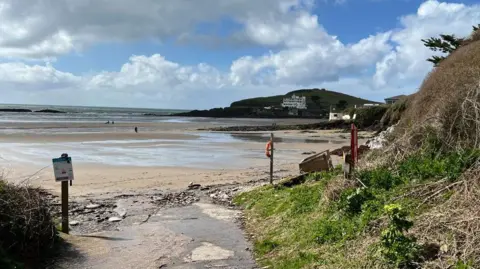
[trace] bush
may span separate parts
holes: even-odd
[[[408,96],[401,99],[396,102],[389,107],[388,108],[382,117],[380,121],[381,129],[385,129],[390,126],[397,124],[405,111],[406,110],[413,95],[412,96]]]
[[[382,232],[380,246],[378,251],[387,262],[398,268],[420,268],[417,262],[420,256],[420,248],[414,237],[406,236],[404,233],[408,231],[413,226],[413,222],[406,219],[407,215],[405,211],[397,204],[385,205],[385,211],[390,221],[388,227]]]
[[[383,116],[389,107],[390,106],[384,105],[378,105],[380,106],[376,106],[357,108],[355,112],[356,114],[355,122],[358,128],[373,128],[379,126],[381,120]]]
[[[7,261],[9,257],[15,260],[22,261],[37,262],[49,254],[57,240],[57,232],[54,225],[47,201],[43,197],[40,189],[28,187],[21,187],[10,184],[0,180],[0,258],[1,262]]]
[[[362,205],[366,202],[375,198],[369,189],[363,188],[359,188],[355,189],[351,189],[343,192],[340,201],[340,208],[348,214],[354,215],[360,213],[362,210]]]

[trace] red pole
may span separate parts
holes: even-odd
[[[353,164],[355,164],[358,160],[358,142],[357,129],[356,127],[352,122],[351,127],[351,156]]]

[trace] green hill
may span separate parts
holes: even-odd
[[[337,106],[341,100],[346,101],[342,103],[347,107],[352,107],[355,105],[362,105],[366,103],[379,103],[372,101],[337,92],[324,89],[302,89],[300,90],[293,91],[284,95],[280,95],[265,97],[251,98],[233,102],[230,107],[263,107],[272,106],[277,107],[281,105],[283,98],[288,97],[294,94],[307,97],[307,105],[308,109],[329,109],[330,106]]]
[[[279,95],[267,97],[262,97],[246,99],[234,102],[229,107],[221,108],[213,108],[209,110],[195,110],[183,113],[174,114],[173,116],[202,117],[227,117],[232,118],[236,117],[259,118],[280,118],[291,117],[314,118],[328,118],[330,107],[336,107],[338,112],[348,107],[354,107],[354,105],[362,105],[366,103],[379,103],[368,100],[359,98],[353,96],[324,89],[302,89],[290,92],[284,95]],[[291,115],[288,108],[282,108],[281,105],[283,98],[292,96],[294,94],[301,96],[305,96],[307,100],[307,109],[301,111],[296,115]],[[266,107],[272,107],[275,109],[263,109]]]

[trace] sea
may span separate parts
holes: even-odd
[[[185,112],[189,110],[140,108],[102,107],[78,106],[39,105],[13,104],[0,104],[0,109],[28,109],[35,111],[49,109],[61,111],[67,113],[46,113],[10,112],[0,112],[0,122],[105,122],[109,121],[128,122],[156,122],[150,115],[166,116],[177,113]],[[156,119],[158,121],[162,121],[162,119]]]
[[[66,113],[16,112],[0,112],[0,168],[16,163],[27,163],[36,167],[43,167],[50,164],[52,158],[66,152],[74,158],[76,163],[101,164],[112,166],[151,166],[176,167],[180,164],[185,167],[204,168],[246,168],[253,162],[265,162],[264,144],[269,138],[270,133],[254,134],[237,134],[194,131],[195,129],[219,126],[246,125],[264,125],[276,123],[277,119],[234,119],[192,118],[168,116],[185,110],[137,108],[70,106],[41,105],[1,104],[0,109],[28,109],[34,111],[49,109],[61,111]],[[120,139],[114,134],[133,132],[134,123],[148,123],[139,125],[141,133],[156,132],[167,132],[185,134],[184,130],[189,129],[187,134],[196,138],[154,139]],[[285,149],[279,145],[286,143],[335,143],[335,141],[329,141],[288,138],[279,140],[276,155],[277,162],[297,160],[302,157],[301,150]],[[95,141],[91,139],[83,141],[68,140],[76,135],[98,134],[103,133],[108,135]],[[48,139],[50,135],[67,135],[56,141]],[[114,121],[115,125],[99,124]]]

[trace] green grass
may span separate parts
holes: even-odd
[[[417,208],[423,199],[412,197],[401,197],[407,187],[412,187],[422,183],[441,180],[454,181],[480,157],[480,151],[445,153],[425,150],[423,153],[414,155],[399,163],[393,164],[388,167],[378,167],[373,169],[360,171],[357,175],[369,188],[343,187],[339,199],[333,202],[323,198],[334,185],[342,181],[339,170],[329,173],[319,173],[311,175],[304,184],[294,186],[290,188],[266,186],[239,195],[233,199],[235,203],[245,208],[247,230],[255,236],[254,251],[262,266],[271,266],[271,268],[313,268],[318,265],[324,268],[358,268],[374,261],[381,264],[380,268],[388,268],[388,261],[383,261],[372,254],[377,246],[374,242],[380,238],[379,224],[386,221],[384,206],[392,203],[395,196],[395,203],[399,205],[407,212],[407,216],[411,217],[428,210],[428,205]],[[453,194],[446,191],[442,198],[446,200]]]

